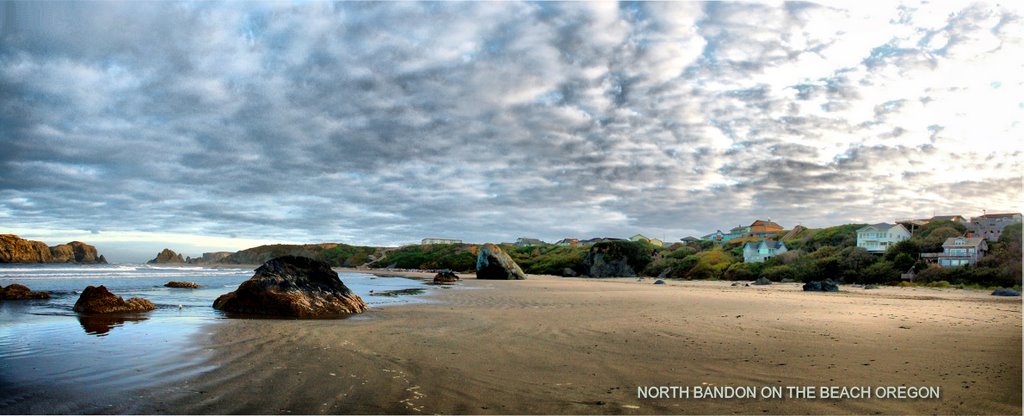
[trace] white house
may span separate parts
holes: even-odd
[[[744,246],[743,254],[744,256],[744,262],[751,263],[759,263],[777,255],[787,252],[789,250],[782,241],[777,241],[763,240],[759,242],[747,242]]]
[[[894,224],[880,223],[863,227],[857,230],[857,246],[863,248],[869,252],[876,253],[883,253],[891,246],[901,241],[910,239],[911,233],[901,224]]]

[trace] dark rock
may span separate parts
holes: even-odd
[[[733,286],[739,286],[742,285],[738,282],[734,282],[730,285]]]
[[[199,283],[191,282],[184,282],[172,281],[165,284],[164,287],[175,288],[182,288],[195,289],[200,287]]]
[[[180,254],[176,253],[172,250],[165,248],[153,259],[147,262],[147,264],[180,264],[185,263],[185,259]]]
[[[659,279],[654,282],[655,285],[662,285],[666,283],[664,281]]]
[[[505,253],[496,245],[488,243],[480,247],[477,259],[476,268],[477,279],[516,280],[525,280],[526,276],[518,265]]]
[[[131,298],[127,300],[108,291],[106,287],[101,285],[100,287],[89,286],[83,291],[73,308],[76,312],[101,314],[112,313],[134,313],[151,311],[157,308],[152,302],[142,298]]]
[[[822,281],[812,281],[808,282],[803,285],[803,290],[806,291],[836,292],[838,292],[838,286],[835,282],[830,279],[826,279]]]
[[[99,263],[99,256],[95,247],[78,241],[73,241],[69,243],[55,246],[49,248],[52,256],[52,262],[57,263],[77,263],[92,264]]]
[[[50,297],[49,293],[38,291],[31,291],[28,287],[18,284],[12,284],[6,287],[0,287],[0,300],[16,300],[39,299],[49,299]]]
[[[768,279],[764,277],[761,277],[756,280],[755,280],[753,284],[756,285],[769,285],[773,283]]]
[[[214,308],[229,312],[307,318],[336,317],[365,311],[367,306],[361,298],[344,285],[338,276],[327,263],[308,258],[289,255],[275,258],[266,262],[256,270],[254,276],[240,285],[237,290],[220,296],[213,303]]]
[[[1021,296],[1021,293],[1011,289],[999,289],[994,291],[993,291],[991,295],[996,296]]]
[[[443,270],[435,275],[433,279],[433,283],[438,284],[448,284],[455,283],[460,280],[459,276],[453,272],[449,270]]]
[[[863,287],[863,288],[867,290],[874,289],[878,289],[878,286],[873,284],[868,284]]]
[[[98,264],[108,264],[108,262],[104,255],[100,255],[96,262]]]
[[[370,295],[375,296],[393,297],[411,295],[419,295],[424,293],[426,291],[424,289],[416,288],[411,288],[407,289],[402,289],[385,291],[375,292],[371,292]]]
[[[636,270],[642,270],[651,260],[650,252],[644,244],[630,241],[606,241],[596,243],[591,247],[583,261],[584,274],[591,277],[633,277],[637,276]]]
[[[564,268],[562,274],[563,277],[576,277],[577,273],[571,268]]]

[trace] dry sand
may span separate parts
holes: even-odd
[[[840,293],[803,293],[796,284],[732,288],[728,282],[675,282],[654,286],[651,279],[573,279],[533,276],[525,281],[462,280],[458,288],[435,290],[428,302],[379,308],[346,320],[230,320],[208,326],[199,342],[207,344],[208,369],[173,390],[167,401],[151,403],[153,412],[198,413],[423,413],[771,413],[941,413],[1021,414],[1021,298],[998,298],[976,291],[898,288],[868,290],[845,285]],[[704,384],[741,386],[885,386],[889,385],[940,386],[942,397],[936,400],[891,400],[637,399],[637,386],[691,386]]]

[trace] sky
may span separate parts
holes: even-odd
[[[891,222],[895,219],[1021,211],[1024,134],[1024,9],[1009,2],[648,3],[394,2],[6,2],[0,3],[0,231],[57,244],[78,239],[95,245],[112,261],[145,261],[165,246],[195,257],[204,251],[241,249],[267,243],[341,242],[364,245],[400,245],[433,236],[479,242],[644,235],[674,241],[768,218],[786,227]]]

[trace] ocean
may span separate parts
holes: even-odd
[[[0,392],[0,414],[19,413],[115,413],[132,412],[132,402],[125,394],[187,377],[195,372],[209,370],[202,367],[203,352],[193,341],[206,324],[229,318],[211,307],[216,297],[236,289],[239,284],[252,276],[254,270],[246,268],[215,268],[126,264],[98,265],[26,265],[0,264],[0,285],[21,284],[35,291],[48,291],[52,297],[47,300],[0,301]],[[95,317],[80,316],[72,310],[80,292],[88,285],[104,285],[112,292],[125,298],[144,297],[158,306],[154,311],[133,316]],[[426,300],[416,296],[373,296],[369,294],[406,289],[432,290],[430,286],[419,280],[354,273],[340,273],[341,280],[373,309]],[[162,286],[169,281],[191,281],[203,286],[198,289],[175,289]],[[373,319],[361,314],[346,319]]]

